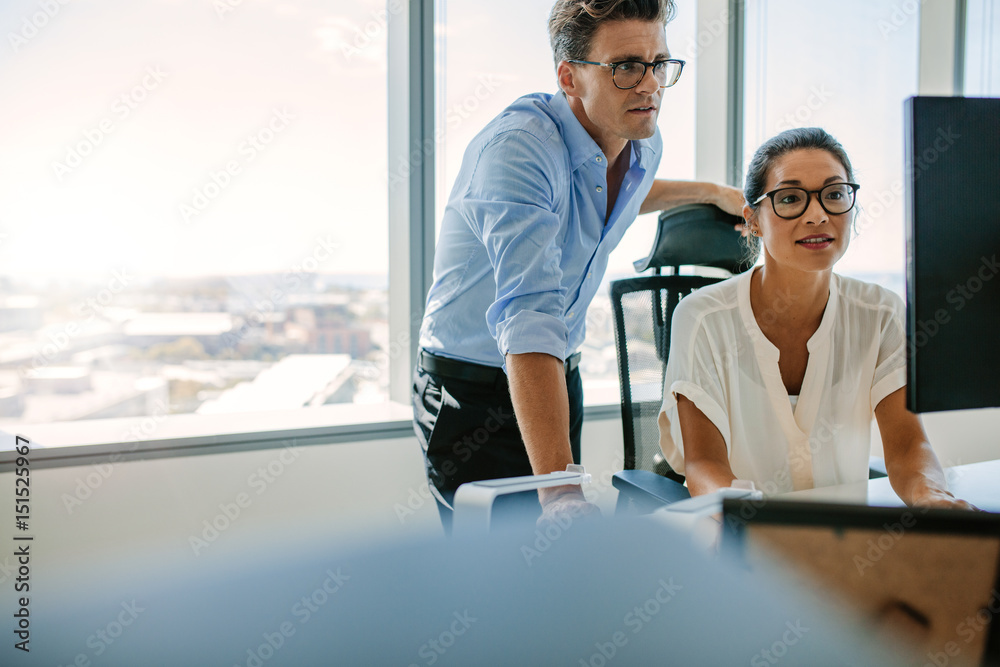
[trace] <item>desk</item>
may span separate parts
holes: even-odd
[[[968,501],[980,508],[987,511],[1000,513],[1000,460],[995,460],[952,467],[945,469],[949,490],[957,497]],[[838,503],[864,504],[873,506],[894,507],[903,506],[902,502],[892,489],[888,477],[863,482],[799,491],[781,495],[781,499]]]

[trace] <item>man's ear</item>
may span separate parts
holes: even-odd
[[[560,88],[569,96],[579,96],[579,80],[575,77],[576,72],[571,64],[564,60],[559,62],[557,69],[557,80]]]

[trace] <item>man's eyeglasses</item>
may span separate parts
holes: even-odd
[[[770,198],[774,212],[779,217],[785,219],[793,219],[802,215],[808,207],[811,195],[816,194],[821,207],[830,215],[840,215],[849,212],[855,205],[856,193],[860,186],[856,183],[832,183],[819,190],[807,190],[796,187],[789,187],[776,189],[762,195],[752,204],[757,205],[766,198]]]
[[[674,85],[679,79],[686,61],[675,59],[660,60],[652,63],[648,63],[640,61],[626,61],[611,63],[606,63],[571,59],[566,61],[572,63],[593,65],[611,68],[613,82],[617,88],[625,90],[631,89],[637,86],[645,76],[647,68],[651,68],[655,79],[661,88],[666,88]]]

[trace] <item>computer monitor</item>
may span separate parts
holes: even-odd
[[[906,323],[908,376],[907,407],[915,413],[1000,406],[1000,201],[1000,99],[945,97],[911,97],[905,102],[907,297]]]

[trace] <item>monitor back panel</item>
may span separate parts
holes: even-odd
[[[894,637],[922,660],[913,664],[996,666],[1000,660],[1000,584],[1000,515],[952,510],[933,510],[836,505],[771,499],[766,501],[725,500],[723,547],[736,553],[750,570],[779,561],[796,588],[817,591],[832,601],[839,602],[874,633]]]
[[[908,408],[915,413],[1000,406],[1000,202],[1000,100],[980,98],[913,97],[906,101],[906,179]]]

